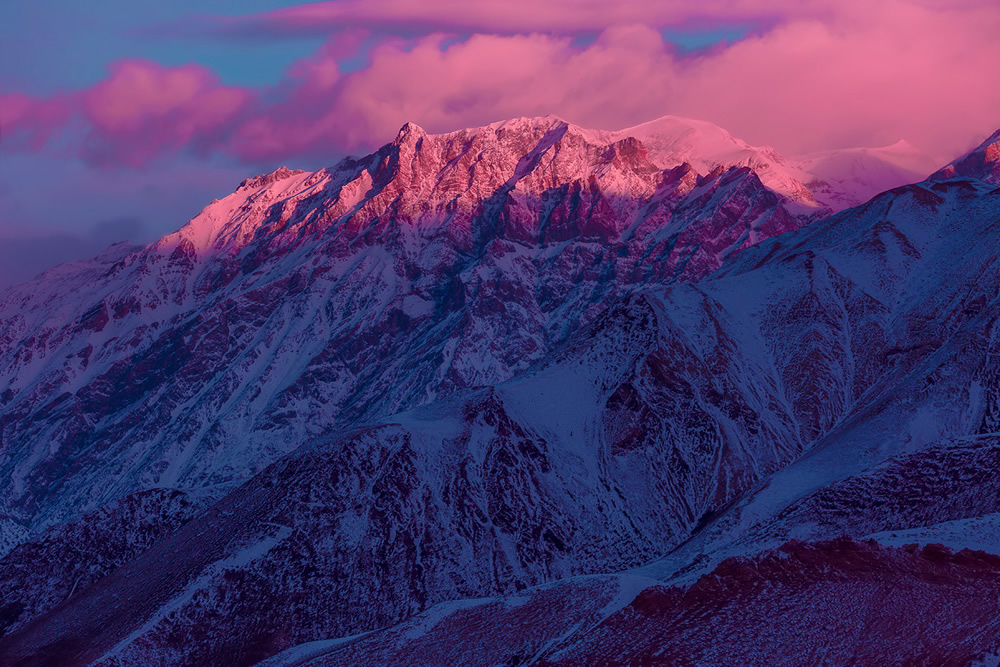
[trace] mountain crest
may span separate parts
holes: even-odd
[[[931,180],[944,180],[958,176],[976,178],[995,185],[1000,185],[1000,131],[999,129],[977,147],[962,157],[936,172],[931,176]]]
[[[300,169],[291,169],[286,166],[282,166],[271,172],[246,179],[238,186],[237,191],[246,190],[253,190],[293,176],[305,173],[305,171]]]

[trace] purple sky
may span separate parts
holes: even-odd
[[[47,263],[94,252],[111,239],[146,241],[180,226],[211,199],[230,193],[242,178],[280,166],[317,168],[388,142],[402,123],[412,120],[431,131],[445,131],[520,115],[556,114],[586,126],[614,129],[673,113],[713,121],[752,143],[773,145],[786,154],[857,145],[885,145],[902,138],[946,161],[1000,127],[1000,86],[996,85],[1000,55],[1000,6],[993,0],[882,0],[724,0],[701,3],[683,1],[505,0],[338,0],[306,4],[266,0],[141,3],[107,0],[96,3],[39,0],[0,5],[0,240],[0,284],[24,277]]]

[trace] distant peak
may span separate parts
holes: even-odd
[[[694,119],[686,117],[671,115],[666,115],[616,132],[621,133],[635,133],[639,135],[660,134],[669,134],[678,135],[688,133],[692,133],[704,135],[716,135],[732,141],[736,141],[734,137],[725,129],[709,121]]]
[[[905,139],[901,138],[895,142],[884,147],[883,150],[890,151],[914,151],[919,150]]]
[[[254,189],[300,174],[305,173],[304,170],[294,170],[290,169],[285,166],[282,166],[272,172],[247,179],[241,182],[237,190],[248,189]]]

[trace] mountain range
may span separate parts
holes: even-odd
[[[317,172],[280,170],[248,180],[175,232],[143,248],[115,245],[95,258],[57,267],[0,295],[0,472],[12,481],[0,494],[0,660],[13,664],[523,664],[966,663],[1000,653],[996,589],[1000,390],[996,366],[1000,134],[938,171],[906,143],[786,160],[771,149],[752,147],[709,123],[669,117],[617,132],[594,131],[549,117],[520,119],[434,136],[409,123],[382,149]],[[911,614],[916,604],[948,613]]]

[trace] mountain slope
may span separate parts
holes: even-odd
[[[997,189],[981,181],[958,179],[914,186],[880,196],[849,218],[835,218],[799,235],[793,245],[761,247],[762,255],[737,259],[714,283],[723,288],[728,279],[749,287],[754,274],[769,284],[790,285],[787,276],[777,280],[772,267],[802,265],[823,266],[823,273],[837,278],[838,290],[817,303],[827,313],[849,308],[842,295],[861,289],[881,307],[853,349],[843,346],[833,359],[844,367],[879,369],[807,454],[779,473],[658,566],[650,567],[661,576],[683,570],[697,557],[700,571],[723,558],[781,544],[791,537],[816,539],[907,527],[905,517],[893,515],[879,528],[868,527],[869,513],[847,513],[855,523],[830,527],[806,517],[786,522],[774,518],[799,498],[889,460],[945,445],[951,439],[991,432],[997,383],[992,368],[996,319],[1000,306],[991,287],[999,276],[996,258],[989,243],[969,247],[966,238],[990,238],[997,212]],[[810,393],[822,388],[826,364],[802,374]],[[830,330],[828,324],[803,328],[809,338]],[[762,283],[753,281],[762,291],[757,302],[772,301]],[[978,511],[975,502],[963,510],[970,516]],[[766,256],[766,267],[754,268]]]
[[[172,538],[11,636],[10,642],[39,651],[52,644],[72,646],[88,636],[86,660],[110,651],[122,662],[212,661],[251,645],[266,653],[334,631],[348,634],[396,622],[439,601],[507,592],[557,578],[637,566],[680,542],[708,509],[715,509],[798,451],[797,434],[781,426],[786,414],[768,420],[738,402],[763,407],[775,397],[739,396],[738,378],[756,374],[735,358],[731,363],[732,393],[724,399],[706,379],[715,360],[700,360],[678,344],[662,347],[660,330],[656,311],[642,298],[611,309],[552,362],[508,383],[420,408],[335,440],[305,447],[264,471]],[[190,555],[174,567],[163,568],[164,555],[180,549]],[[622,422],[645,430],[642,440],[622,439]],[[133,600],[126,613],[108,602],[112,595]],[[225,630],[210,620],[224,609],[228,619]],[[197,644],[179,639],[202,627]],[[640,408],[634,402],[653,397],[660,403]],[[259,624],[262,618],[282,619],[277,626]],[[731,434],[718,443],[719,430]]]
[[[817,540],[920,527],[977,516],[991,492],[990,477],[962,473],[993,462],[989,448],[1000,387],[991,368],[998,268],[989,243],[1000,215],[1000,191],[985,181],[965,177],[898,188],[831,218],[813,220],[744,167],[700,175],[689,164],[662,171],[642,141],[580,130],[555,119],[522,119],[436,137],[409,125],[380,152],[313,175],[285,170],[248,181],[178,232],[135,254],[119,251],[52,273],[33,288],[8,293],[5,302],[0,466],[18,482],[5,497],[10,542],[23,543],[0,561],[0,570],[15,571],[26,553],[54,553],[110,511],[79,515],[153,487],[200,489],[173,524],[158,518],[162,503],[141,503],[155,534],[145,542],[111,530],[111,554],[83,545],[70,564],[36,563],[30,591],[6,585],[0,655],[13,663],[39,656],[114,664],[230,661],[245,665],[301,643],[373,631],[445,602],[503,595],[546,584],[572,613],[538,629],[530,656],[558,660],[544,651],[572,628],[605,623],[653,580],[689,587],[730,558],[753,556],[801,537]],[[910,472],[937,461],[957,472],[920,477],[925,494],[878,514],[856,510]],[[901,562],[900,586],[914,586],[922,565],[897,551],[874,548],[864,559]],[[975,485],[944,512],[921,512],[919,505],[964,482]],[[810,571],[780,583],[807,597],[817,576]],[[626,616],[624,637],[667,636]],[[49,582],[89,572],[88,585],[68,590]],[[643,573],[639,578],[578,579],[628,569]],[[953,444],[977,434],[975,455]],[[816,547],[821,557],[840,558],[837,545]],[[505,602],[479,622],[500,623]],[[841,590],[831,598],[831,610],[846,605]],[[592,646],[577,655],[610,658]]]
[[[937,180],[944,180],[958,176],[962,176],[980,179],[995,185],[1000,185],[1000,129],[973,150],[933,174],[931,178]]]
[[[442,605],[397,626],[337,640],[312,642],[286,651],[261,664],[271,667],[299,665],[387,664],[413,662],[428,665],[716,664],[721,665],[769,664],[796,665],[861,663],[870,664],[982,664],[1000,648],[996,595],[999,560],[995,555],[965,550],[954,553],[940,546],[892,548],[844,538],[820,543],[792,542],[751,559],[729,559],[688,588],[668,587],[651,580],[629,575],[572,579],[498,599],[465,601]]]
[[[992,474],[972,478],[960,472],[994,460],[988,456],[954,469],[956,479],[915,483],[922,494],[894,506],[862,495],[871,484],[836,485],[884,462],[939,449],[942,437],[976,433],[990,413],[989,350],[981,323],[1000,309],[996,296],[977,293],[995,282],[997,267],[986,245],[955,263],[953,248],[960,239],[989,234],[1000,210],[995,188],[977,180],[913,186],[883,195],[868,205],[743,252],[707,281],[646,290],[577,334],[547,362],[505,384],[440,401],[339,439],[304,448],[265,471],[184,530],[9,637],[19,651],[76,645],[85,636],[87,656],[121,664],[143,661],[207,660],[252,646],[240,661],[257,659],[296,643],[367,631],[403,620],[435,603],[500,594],[570,576],[641,566],[658,552],[671,554],[639,570],[644,576],[688,585],[729,557],[754,554],[797,538],[829,539],[843,532],[860,535],[997,511],[977,500],[990,495]],[[189,556],[179,569],[154,569],[178,543]],[[954,509],[930,514],[918,511],[950,493]],[[977,388],[986,393],[958,412],[950,401]],[[126,616],[107,602],[112,594],[135,600]],[[809,507],[829,508],[831,497],[842,497],[833,522]],[[960,496],[949,490],[963,481],[981,486]],[[224,628],[211,620],[224,609],[228,617]],[[874,502],[886,514],[858,511]],[[926,471],[926,462],[902,470]]]
[[[685,164],[664,173],[650,162],[643,146],[631,138],[600,146],[558,119],[523,119],[485,128],[434,137],[408,124],[394,142],[362,160],[347,160],[334,169],[308,174],[284,170],[244,182],[237,192],[209,206],[185,227],[137,253],[115,248],[94,260],[60,267],[6,294],[0,306],[0,439],[0,469],[16,483],[2,494],[9,514],[1,523],[8,548],[29,534],[152,485],[185,488],[216,487],[219,495],[302,442],[340,427],[424,403],[460,389],[504,381],[542,358],[633,286],[701,277],[753,242],[800,226],[810,218],[791,212],[789,201],[764,188],[752,171],[738,168],[701,177]]]

